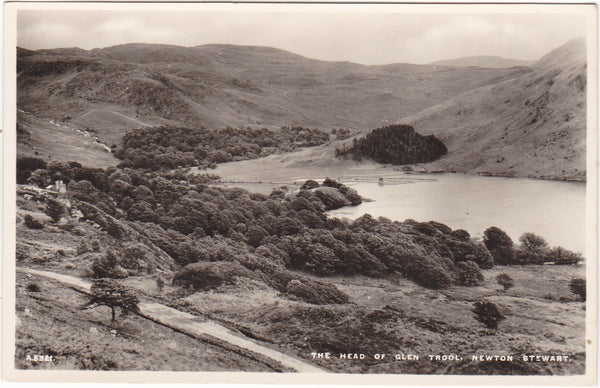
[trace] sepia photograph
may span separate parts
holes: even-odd
[[[329,384],[369,384],[592,385],[597,383],[597,10],[595,4],[478,4],[38,3],[5,3],[4,28],[3,379],[11,381],[170,382]]]

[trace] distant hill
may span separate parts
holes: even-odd
[[[430,168],[456,171],[549,178],[585,179],[586,165],[586,97],[587,72],[585,42],[582,38],[569,42],[546,55],[530,67],[535,71],[506,81],[469,91],[409,117],[402,122],[414,126],[417,131],[426,131],[441,139],[448,147],[448,155],[431,164]]]
[[[380,66],[368,66],[345,62],[329,62],[311,59],[281,50],[267,47],[216,45],[192,47],[140,44],[129,44],[88,51],[78,49],[30,50],[18,49],[18,107],[34,116],[57,120],[68,117],[73,125],[93,130],[100,140],[109,145],[114,144],[128,130],[145,126],[166,125],[214,128],[249,126],[274,129],[283,126],[300,126],[324,129],[339,128],[362,130],[385,126],[470,90],[510,79],[532,71],[525,68],[501,69],[467,68],[442,68],[430,65],[395,64]]]
[[[434,65],[448,66],[471,67],[498,68],[508,68],[513,67],[528,66],[532,65],[535,61],[512,59],[505,58],[497,56],[471,56],[469,57],[465,57],[454,59],[437,61],[429,64]]]

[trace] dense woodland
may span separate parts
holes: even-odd
[[[359,139],[354,139],[352,147],[348,148],[341,148],[336,149],[336,156],[350,156],[357,160],[368,158],[380,163],[399,165],[430,162],[439,158],[447,153],[447,149],[443,142],[442,142],[433,135],[423,136],[415,132],[413,127],[406,125],[392,125],[375,129],[365,136]]]
[[[224,189],[190,182],[186,177],[125,168],[92,169],[83,167],[77,163],[45,163],[29,158],[18,162],[20,180],[43,187],[61,178],[66,184],[73,206],[84,210],[86,217],[98,222],[114,238],[123,238],[121,224],[131,226],[174,259],[178,273],[177,282],[195,284],[193,279],[203,279],[199,284],[205,284],[207,274],[223,281],[233,276],[257,277],[274,288],[292,295],[297,294],[315,303],[342,303],[348,299],[333,287],[324,283],[315,283],[292,274],[287,270],[294,269],[323,276],[359,274],[377,278],[397,272],[427,288],[444,288],[454,284],[476,285],[483,279],[479,269],[491,268],[494,264],[522,264],[564,260],[564,264],[576,263],[582,258],[561,248],[549,249],[544,240],[530,233],[522,239],[523,246],[515,247],[509,237],[498,228],[488,228],[483,243],[473,240],[465,230],[454,230],[438,222],[395,221],[366,215],[352,221],[328,217],[324,211],[329,207],[318,190],[329,189],[344,190],[344,186],[330,178],[321,184],[308,180],[299,192],[289,193],[279,189],[268,195],[253,193],[238,188]],[[94,270],[98,276],[127,277],[127,269],[139,270],[140,263],[151,263],[147,250],[140,246],[135,249],[119,249],[105,257],[96,258]],[[62,210],[55,205],[47,207],[54,220],[60,219]],[[219,266],[206,266],[210,262],[219,262]],[[146,265],[145,270],[154,270]]]
[[[279,152],[289,152],[298,148],[314,146],[323,144],[329,140],[329,134],[320,130],[300,127],[284,127],[277,131],[273,131],[266,129],[241,129],[229,128],[214,130],[162,126],[137,129],[126,134],[115,151],[115,156],[124,161],[119,166],[126,167],[156,170],[163,167],[170,169],[180,167],[198,166],[203,167],[213,167],[218,163],[262,157]]]

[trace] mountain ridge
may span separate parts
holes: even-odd
[[[494,68],[521,67],[528,67],[536,61],[534,60],[525,60],[506,58],[498,56],[470,56],[453,59],[442,60],[431,62],[430,65],[453,66],[481,67]]]
[[[199,127],[254,126],[278,127],[286,125],[310,126],[324,128],[345,127],[356,130],[373,128],[393,122],[473,88],[511,78],[527,71],[523,69],[442,69],[427,65],[399,64],[370,66],[344,62],[330,62],[311,59],[277,49],[227,45],[205,45],[200,48],[185,48],[178,46],[136,44],[91,50],[83,55],[73,50],[32,52],[18,56],[18,105],[22,110],[60,120],[65,114],[75,119],[92,110],[110,110],[150,124],[167,121],[171,124]],[[29,70],[38,67],[44,70],[38,74],[31,74]]]
[[[18,107],[31,116],[61,123],[75,135],[78,129],[93,133],[99,142],[109,146],[118,144],[125,132],[148,126],[170,125],[193,128],[243,127],[276,129],[285,126],[315,127],[321,129],[348,128],[353,135],[395,123],[411,125],[420,133],[434,135],[448,145],[449,154],[431,164],[430,169],[512,176],[542,177],[556,179],[585,179],[585,41],[576,39],[552,51],[527,67],[492,68],[405,64],[363,65],[347,62],[329,62],[307,58],[275,48],[213,44],[188,48],[171,45],[131,44],[87,51],[73,48],[34,51],[18,48]],[[21,127],[35,138],[38,120],[24,120]],[[37,139],[38,148],[44,144],[43,139]]]
[[[551,179],[586,180],[586,100],[587,66],[585,58],[585,46],[580,38],[569,42],[550,52],[532,65],[533,72],[493,85],[474,89],[409,117],[404,121],[418,129],[423,129],[441,139],[448,146],[449,154],[430,164],[430,168],[453,171],[495,175],[527,177]],[[569,53],[566,61],[564,53]]]

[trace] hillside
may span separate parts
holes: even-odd
[[[416,130],[433,134],[448,146],[448,155],[431,164],[428,168],[456,171],[526,177],[585,180],[586,166],[586,53],[584,39],[579,39],[570,42],[548,54],[532,65],[533,72],[521,76],[514,79],[475,89],[405,119],[403,123],[414,126]]]
[[[506,68],[522,66],[531,66],[534,61],[512,59],[495,56],[472,56],[468,57],[465,57],[454,59],[432,62],[431,65],[452,66],[463,66],[470,67],[472,66],[490,68]]]
[[[445,68],[429,65],[396,64],[381,66],[368,66],[345,62],[328,62],[311,59],[273,48],[224,45],[209,45],[194,47],[136,44],[124,45],[87,51],[78,49],[18,50],[18,108],[34,115],[72,123],[83,129],[95,130],[100,140],[109,145],[115,143],[128,130],[149,125],[168,125],[215,128],[230,126],[278,128],[282,126],[304,126],[326,129],[334,128],[369,129],[392,123],[472,89],[510,79],[531,71],[526,68],[501,69]]]

